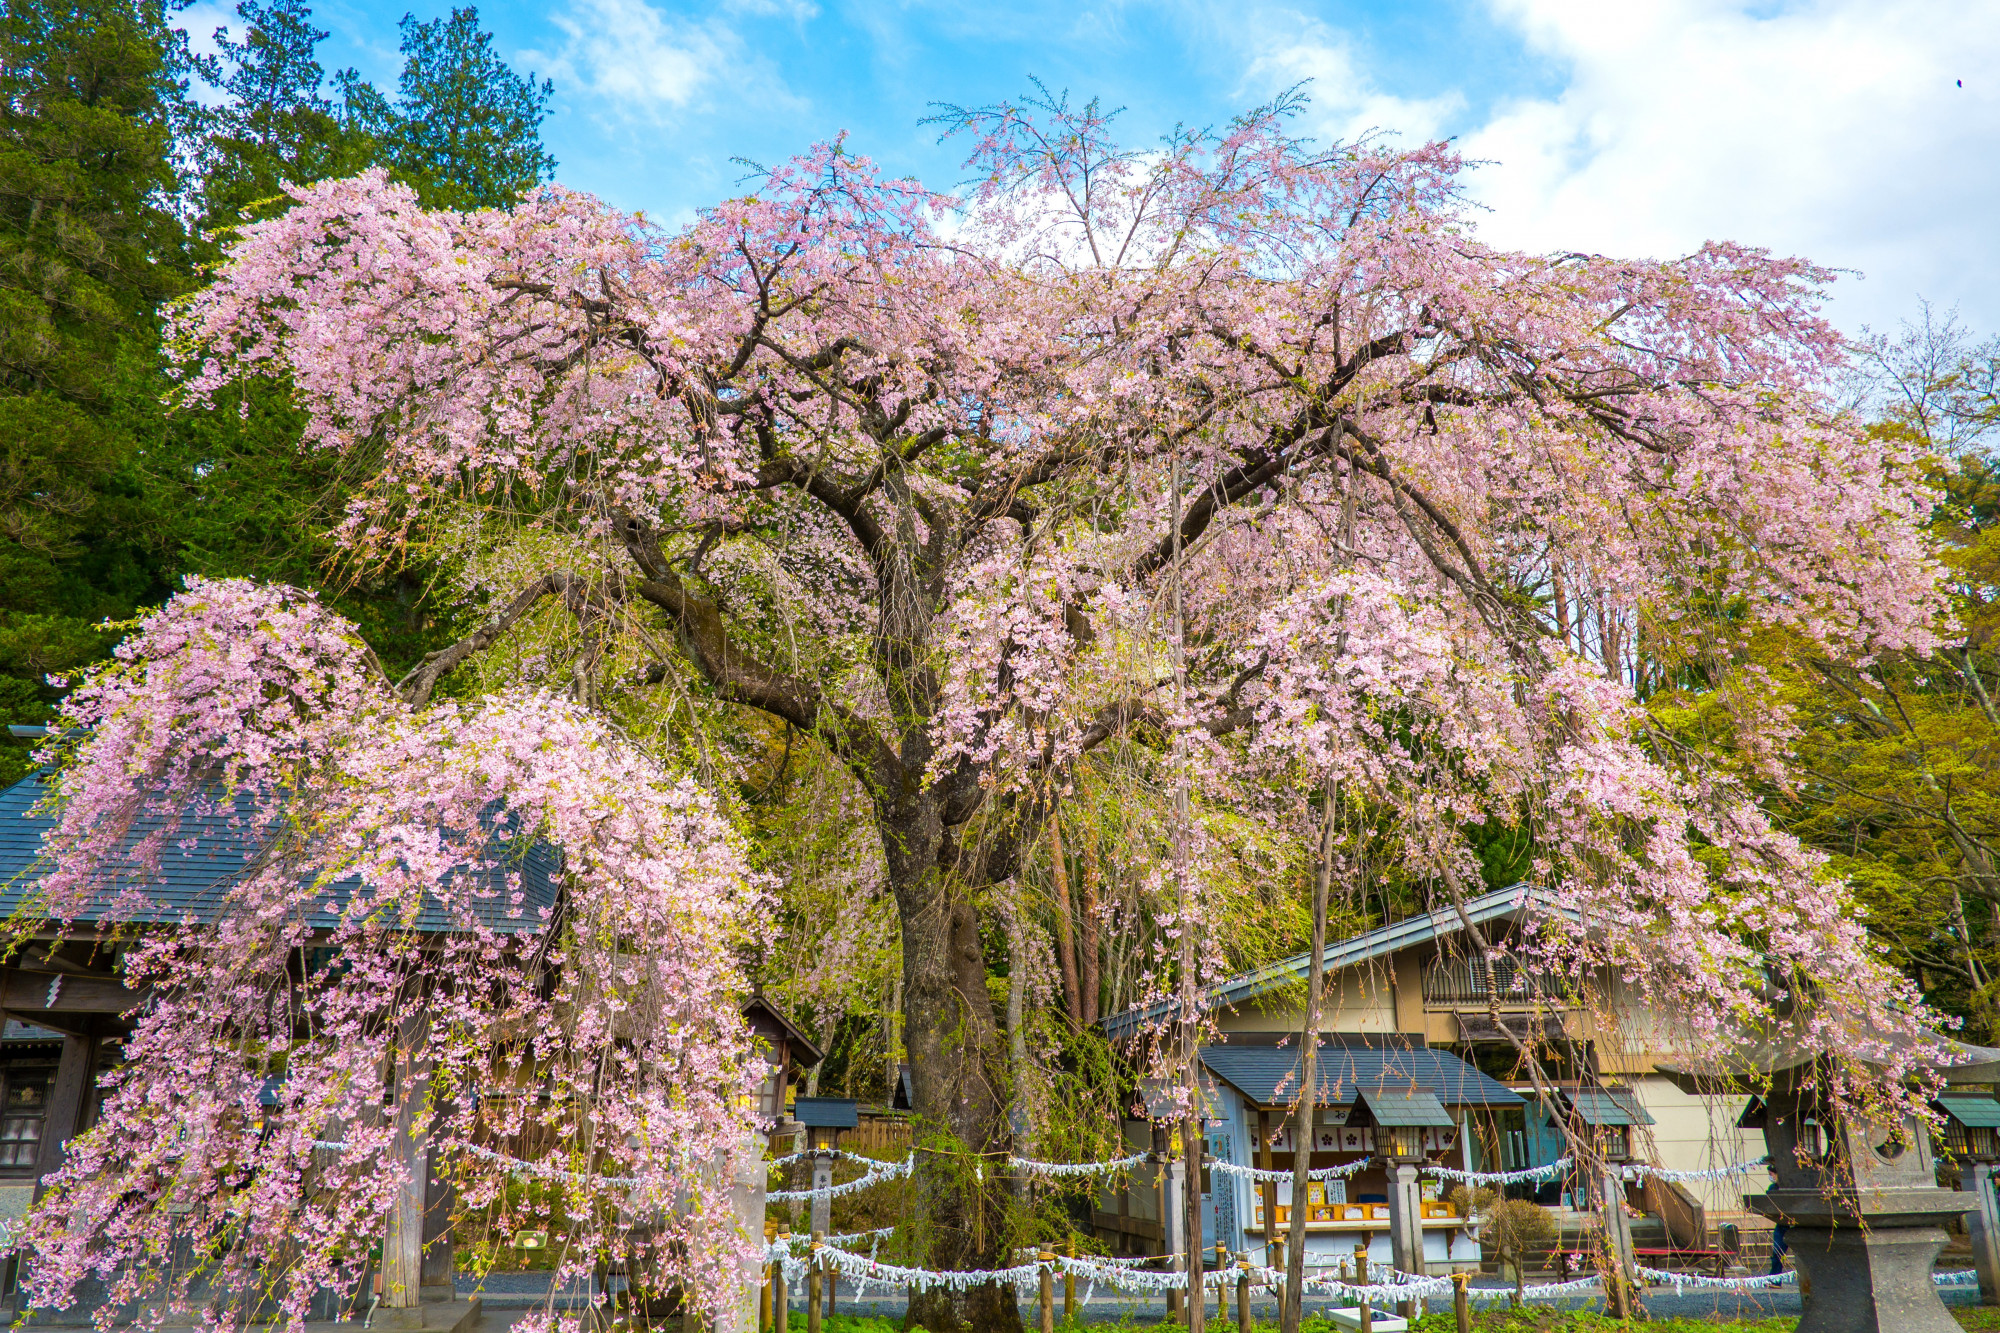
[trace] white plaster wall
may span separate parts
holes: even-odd
[[[1328,1004],[1322,1014],[1322,1032],[1395,1032],[1394,990],[1385,971],[1362,968],[1341,969],[1328,983]],[[1302,1002],[1269,1008],[1256,1001],[1240,1008],[1222,1011],[1218,1016],[1218,1027],[1225,1033],[1294,1033],[1300,1030],[1304,1016]]]
[[[1643,1074],[1624,1077],[1639,1102],[1658,1123],[1641,1132],[1651,1140],[1641,1139],[1640,1154],[1671,1170],[1706,1170],[1761,1158],[1766,1152],[1761,1131],[1739,1129],[1734,1126],[1748,1098],[1741,1096],[1696,1097],[1683,1091],[1663,1074]],[[1710,1213],[1743,1211],[1742,1195],[1764,1193],[1772,1178],[1761,1170],[1727,1180],[1685,1182],[1684,1186]]]

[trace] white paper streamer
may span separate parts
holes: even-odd
[[[1621,1168],[1621,1177],[1626,1180],[1639,1180],[1649,1177],[1666,1181],[1690,1182],[1723,1180],[1768,1168],[1769,1157],[1752,1161],[1703,1170],[1668,1170],[1645,1164],[1629,1164]]]
[[[1672,1286],[1677,1294],[1689,1288],[1701,1290],[1754,1290],[1786,1285],[1796,1280],[1796,1273],[1787,1271],[1782,1273],[1729,1278],[1679,1273],[1640,1266],[1636,1270],[1640,1276],[1653,1283]]]
[[[1545,1165],[1511,1172],[1496,1173],[1463,1171],[1440,1166],[1423,1166],[1418,1169],[1421,1173],[1467,1184],[1488,1185],[1501,1185],[1551,1180],[1567,1174],[1573,1165],[1572,1158],[1565,1156]]]
[[[515,1174],[542,1178],[567,1180],[595,1187],[633,1188],[641,1183],[638,1177],[612,1176],[600,1176],[574,1171],[546,1162],[531,1162],[476,1145],[464,1145],[465,1150],[473,1155],[501,1164]]]
[[[1050,1177],[1075,1177],[1097,1175],[1129,1169],[1146,1161],[1150,1153],[1140,1152],[1124,1158],[1098,1162],[1072,1163],[1051,1163],[1010,1156],[1007,1163],[1011,1170],[1022,1173]]]
[[[1559,1297],[1580,1294],[1601,1289],[1600,1277],[1593,1275],[1567,1282],[1524,1287],[1520,1296],[1525,1300],[1550,1299]],[[1473,1300],[1513,1299],[1514,1291],[1512,1287],[1468,1287],[1468,1297]]]
[[[851,1182],[814,1189],[767,1192],[766,1202],[800,1202],[823,1197],[829,1199],[860,1191],[881,1183],[908,1175],[914,1168],[914,1153],[899,1163],[883,1162],[877,1159],[861,1157],[849,1157],[867,1164],[867,1173]]]
[[[1280,1183],[1293,1180],[1296,1174],[1291,1169],[1267,1170],[1217,1161],[1208,1163],[1211,1170],[1235,1177],[1246,1178],[1259,1183]],[[1364,1158],[1355,1162],[1308,1171],[1307,1179],[1321,1181],[1342,1178],[1354,1174],[1369,1165],[1373,1158]]]

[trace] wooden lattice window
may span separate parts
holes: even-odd
[[[39,1158],[41,1140],[46,1117],[46,1101],[50,1073],[46,1070],[8,1071],[0,1083],[0,1175],[18,1176],[32,1174]]]

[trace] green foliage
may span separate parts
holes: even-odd
[[[401,20],[401,50],[406,58],[394,104],[350,69],[338,75],[347,127],[373,140],[379,159],[392,165],[394,176],[415,186],[427,207],[462,209],[507,206],[523,191],[551,178],[556,163],[540,142],[539,126],[546,117],[552,82],[519,75],[491,50],[492,36],[480,28],[475,7],[453,8],[449,18],[420,23],[411,15]]]
[[[202,192],[208,228],[226,231],[242,220],[284,207],[284,184],[301,184],[349,174],[370,165],[370,142],[338,117],[324,90],[324,75],[315,53],[326,32],[315,27],[304,0],[245,0],[237,6],[241,40],[218,30],[220,89],[228,99],[206,114],[205,159]]]
[[[303,0],[243,0],[215,58],[193,59],[160,0],[9,0],[0,12],[0,723],[37,724],[47,719],[63,687],[49,683],[103,656],[118,635],[103,628],[167,597],[185,573],[253,576],[318,587],[359,623],[392,672],[408,667],[457,627],[436,614],[431,569],[334,570],[335,550],[325,534],[344,503],[338,466],[298,452],[300,424],[283,385],[250,385],[208,411],[167,414],[160,348],[160,306],[194,286],[236,226],[288,207],[284,183],[304,184],[385,163],[440,206],[504,206],[553,167],[538,138],[550,86],[517,76],[496,57],[471,8],[436,23],[403,23],[406,64],[395,108],[349,75],[339,107],[328,97],[316,52],[323,35]],[[24,775],[34,743],[0,737],[0,785]],[[205,109],[188,95],[194,76],[222,95]]]
[[[172,206],[181,185],[170,160],[175,134],[189,122],[186,48],[153,0],[11,0],[0,12],[0,683],[1,721],[38,723],[60,692],[43,677],[73,670],[100,655],[109,641],[90,627],[164,591],[158,517],[140,471],[141,454],[160,437],[157,304],[187,287],[186,233]],[[26,743],[0,742],[0,783],[16,780],[26,768]]]

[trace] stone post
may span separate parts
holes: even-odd
[[[1969,1168],[1969,1185],[1977,1205],[1967,1218],[1967,1227],[1979,1283],[1982,1304],[1991,1305],[2000,1304],[2000,1198],[1996,1198],[1995,1163],[1979,1162]]]
[[[731,1209],[740,1235],[763,1245],[768,1170],[763,1159],[763,1137],[754,1134],[745,1138],[734,1152],[729,1153],[724,1167],[728,1173]],[[762,1252],[744,1261],[735,1301],[718,1312],[713,1333],[755,1333],[761,1322],[759,1315],[759,1293],[769,1296],[764,1279],[766,1261]]]
[[[812,1169],[811,1188],[817,1192],[831,1188],[835,1157],[830,1151],[815,1151],[811,1159]],[[822,1234],[830,1232],[830,1216],[831,1198],[823,1193],[818,1193],[812,1198],[810,1206],[810,1232]]]
[[[1407,1163],[1392,1163],[1387,1166],[1389,1222],[1392,1261],[1395,1268],[1406,1273],[1425,1275],[1424,1237],[1421,1224],[1422,1212],[1417,1166]]]

